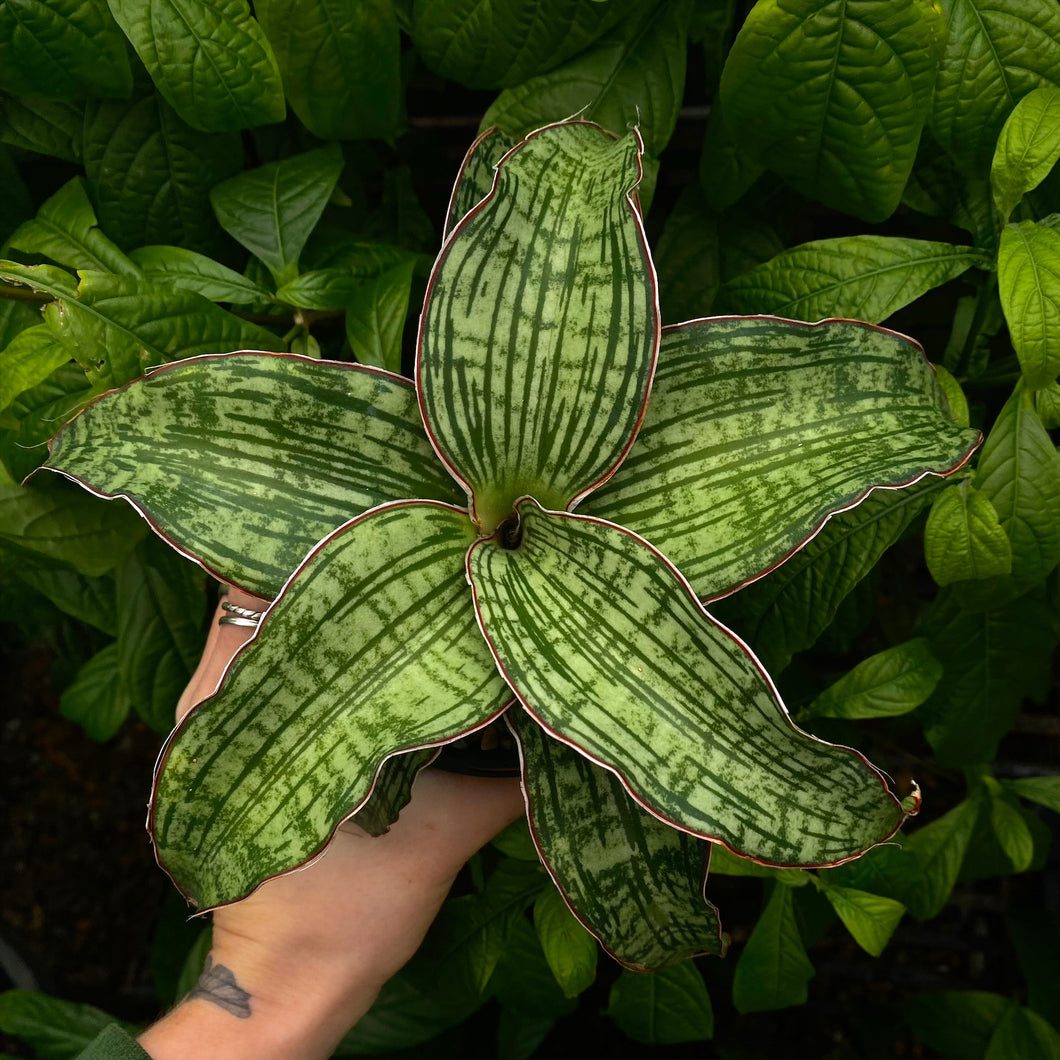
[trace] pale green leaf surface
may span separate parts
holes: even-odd
[[[110,643],[80,668],[74,680],[62,693],[60,699],[60,712],[63,717],[75,722],[96,741],[108,741],[119,729],[132,707],[131,700],[122,692],[117,643]]]
[[[1060,777],[1028,777],[1003,782],[1008,788],[1021,798],[1029,800],[1044,806],[1056,813],[1060,814]]]
[[[827,885],[822,887],[822,891],[854,939],[866,952],[875,957],[880,956],[905,912],[905,906],[893,899],[846,887]]]
[[[27,266],[17,262],[0,260],[0,280],[12,285],[25,286],[50,294],[53,298],[68,297],[76,297],[77,281],[68,271],[53,265],[43,265]]]
[[[719,91],[730,127],[740,148],[785,178],[802,194],[869,221],[882,221],[895,211],[911,169],[930,104],[940,35],[940,13],[930,5],[913,0],[790,0],[754,5],[727,55]]]
[[[1052,384],[1060,371],[1060,230],[1051,226],[1025,221],[1018,224],[1006,226],[1002,232],[998,265],[998,283],[1002,306],[1010,335],[1028,385],[1035,388]]]
[[[992,1036],[983,1060],[1013,1060],[1018,1057],[1038,1060],[1060,1060],[1060,1034],[1043,1017],[1032,1010],[1022,1006],[1012,1005],[1000,1020]]]
[[[131,251],[129,256],[148,280],[157,283],[170,283],[177,287],[200,295],[212,301],[243,305],[269,299],[268,291],[245,276],[204,255],[180,246],[150,245]]]
[[[286,110],[280,72],[264,32],[252,16],[246,0],[108,0],[111,10],[161,93],[188,125],[204,131],[236,130],[284,120]]]
[[[964,580],[987,578],[1010,573],[1012,568],[1012,547],[990,500],[967,480],[948,487],[937,497],[929,515],[925,529],[925,558],[928,569],[937,584],[944,586]]]
[[[893,333],[852,322],[827,322],[811,327],[786,320],[718,318],[665,329],[651,399],[636,444],[614,476],[579,509],[618,523],[646,537],[672,560],[705,599],[725,594],[779,564],[819,530],[830,514],[858,503],[874,487],[907,485],[930,473],[945,474],[965,461],[980,435],[954,425],[935,375],[916,344]]]
[[[401,374],[402,360],[402,336],[408,310],[415,259],[410,259],[372,278],[361,282],[346,303],[346,336],[351,349],[360,363],[385,369],[396,374]]]
[[[616,142],[590,123],[568,122],[539,131],[507,156],[493,194],[459,224],[436,262],[421,323],[417,378],[421,408],[433,443],[473,496],[475,519],[488,533],[507,517],[519,496],[533,495],[551,508],[565,508],[604,479],[628,448],[647,397],[658,339],[654,278],[637,211],[628,199],[639,178],[638,142],[633,135]]]
[[[933,365],[940,386],[945,394],[952,418],[962,427],[970,427],[970,413],[967,399],[958,381],[947,368],[940,364]]]
[[[0,350],[4,349],[21,333],[40,323],[41,319],[39,306],[19,301],[4,299],[0,299]]]
[[[467,212],[489,194],[493,187],[496,164],[517,143],[517,139],[498,129],[488,129],[479,136],[469,149],[463,161],[452,191],[443,238],[447,239],[452,231]]]
[[[763,865],[749,859],[737,856],[721,845],[713,844],[710,851],[709,876],[732,876],[779,880],[787,886],[794,887],[804,886],[810,883],[812,877],[810,873],[802,869],[777,868]]]
[[[922,1042],[939,1051],[950,1060],[982,1060],[995,1029],[1014,1002],[998,994],[981,991],[948,991],[944,992],[926,992],[915,997],[905,1010],[905,1017],[916,1035]]]
[[[966,799],[938,819],[917,829],[904,842],[903,849],[914,857],[920,869],[920,879],[902,898],[911,915],[921,920],[934,918],[947,902],[956,880],[973,832],[980,809],[979,802],[973,799]]]
[[[288,282],[298,274],[298,260],[309,236],[319,219],[335,187],[344,164],[341,149],[335,144],[243,172],[214,187],[210,193],[210,200],[220,223],[229,233],[268,267],[278,285]]]
[[[882,235],[858,235],[810,242],[780,253],[777,257],[729,281],[720,293],[727,310],[744,314],[764,313],[811,321],[832,317],[843,317],[879,323],[929,290],[959,276],[972,266],[985,266],[986,258],[971,247]]]
[[[1034,857],[1034,839],[1026,822],[1023,817],[1018,800],[1012,795],[1001,790],[991,792],[990,807],[990,822],[995,835],[1003,851],[1010,861],[1015,872],[1025,872],[1030,866]]]
[[[102,229],[123,248],[171,242],[204,253],[220,253],[223,248],[223,234],[206,197],[211,187],[242,169],[243,154],[239,133],[205,133],[192,128],[154,91],[130,101],[90,102],[84,121],[84,158],[86,172]]]
[[[1046,430],[1053,430],[1060,427],[1060,384],[1053,383],[1034,392],[1034,402],[1035,410]]]
[[[35,218],[22,224],[9,238],[10,245],[27,253],[44,255],[62,265],[79,270],[95,270],[135,276],[139,275],[139,269],[100,229],[82,179],[74,178],[63,186],[40,207]]]
[[[1039,584],[1060,560],[1060,457],[1035,412],[1032,394],[1021,387],[1009,400],[998,415],[983,447],[973,481],[973,486],[990,501],[1011,544],[1012,556],[1011,573],[960,585],[958,595],[964,607],[975,608],[1002,605]]]
[[[304,272],[277,290],[276,299],[296,307],[314,310],[343,310],[365,284],[366,278],[358,275],[348,268],[333,267]]]
[[[611,524],[563,513],[547,513],[529,500],[520,506],[523,540],[515,552],[481,541],[469,552],[468,567],[483,630],[507,680],[532,715],[551,731],[616,773],[643,806],[689,833],[719,840],[744,855],[780,865],[815,865],[843,861],[888,838],[901,824],[902,812],[880,775],[855,752],[810,738],[790,721],[772,686],[739,640],[709,617],[671,566],[641,540]]]
[[[1006,222],[1012,211],[1026,193],[1036,188],[1049,173],[1060,156],[1060,87],[1044,86],[1032,91],[1021,99],[1007,119],[998,140],[991,168],[991,180],[994,202],[1002,222]]]
[[[816,875],[822,883],[833,884],[904,901],[903,897],[910,887],[918,883],[920,879],[920,871],[916,857],[900,845],[905,839],[900,836],[890,843],[875,848],[863,857],[835,868],[821,871]]]
[[[586,3],[582,0],[494,0],[486,5],[477,0],[414,0],[412,35],[417,51],[428,66],[444,76],[473,88],[489,88],[515,85],[556,66],[578,53],[638,6],[637,0],[609,0],[605,3]]]
[[[127,1031],[135,1034],[138,1030],[130,1024],[122,1024],[112,1016],[93,1006],[67,1001],[34,991],[24,990],[10,990],[0,994],[0,1030],[19,1037],[33,1047],[39,1060],[73,1060],[108,1024],[118,1023]]]
[[[461,501],[462,495],[432,453],[416,411],[415,395],[408,382],[348,364],[306,361],[294,357],[250,354],[192,361],[169,367],[97,401],[55,437],[47,466],[83,482],[100,494],[129,497],[159,531],[224,579],[271,598],[312,546],[352,516],[383,502],[407,498]]]
[[[0,141],[10,146],[75,163],[81,163],[85,107],[84,102],[54,101],[5,95],[0,98]]]
[[[816,972],[806,953],[795,917],[792,889],[775,884],[764,910],[737,961],[733,982],[733,1003],[741,1014],[759,1011],[768,1011],[805,1003],[808,995],[807,984]]]
[[[715,908],[704,897],[708,844],[670,827],[638,807],[615,776],[549,736],[531,719],[513,706],[508,716],[519,738],[525,764],[524,777],[533,836],[548,869],[583,924],[599,938],[606,951],[628,967],[641,970],[658,968],[703,953],[723,953],[728,940],[722,933]]]
[[[319,139],[393,138],[400,130],[402,115],[401,53],[398,20],[391,0],[360,0],[355,5],[327,0],[258,0],[254,7],[256,15],[275,52],[290,105],[306,127]]]
[[[534,905],[534,926],[547,961],[565,996],[572,999],[589,987],[595,979],[598,953],[597,940],[581,924],[571,912],[557,890],[548,888],[539,895]]]
[[[942,6],[949,29],[935,85],[930,125],[936,140],[964,169],[988,170],[1000,130],[1018,100],[1038,86],[1060,83],[1060,11],[1051,0],[943,0]]]
[[[0,353],[0,410],[6,409],[16,397],[48,378],[55,369],[70,360],[70,353],[54,336],[46,325],[40,324],[19,333]]]
[[[392,754],[445,742],[481,725],[501,710],[510,697],[475,629],[475,619],[461,561],[475,534],[464,512],[437,503],[411,502],[379,508],[346,525],[316,548],[259,625],[257,635],[233,663],[218,693],[188,714],[166,746],[152,802],[152,829],[160,862],[201,909],[237,899],[269,877],[299,865],[322,849],[340,822],[367,800],[381,762]]]
[[[667,1045],[707,1040],[713,1037],[714,1018],[709,996],[701,974],[691,962],[684,962],[648,976],[623,971],[612,986],[607,1013],[629,1039],[648,1045]]]
[[[49,99],[63,99],[85,94],[97,96],[126,96],[132,88],[132,79],[123,36],[107,9],[105,0],[10,0],[0,7],[0,89],[19,95]]]
[[[1028,695],[1041,693],[1048,674],[1048,659],[1058,640],[1052,628],[1050,605],[1039,588],[1023,597],[995,610],[971,612],[963,608],[951,590],[943,591],[924,615],[917,631],[928,639],[944,668],[944,675],[931,698],[920,708],[919,716],[939,762],[945,765],[971,765],[992,760],[1001,737],[1010,729],[1022,701]]]
[[[812,717],[871,718],[899,715],[913,710],[928,698],[942,676],[943,667],[933,654],[927,641],[922,638],[916,638],[883,650],[860,663],[817,697],[799,716],[800,723]]]
[[[633,123],[639,127],[648,155],[660,155],[673,133],[684,90],[687,46],[685,28],[689,4],[684,0],[658,0],[622,22],[590,47],[557,68],[504,90],[484,114],[481,129],[497,126],[513,134],[524,135],[548,123],[575,114],[596,122],[616,135],[623,135]]]
[[[377,836],[385,834],[411,799],[412,786],[420,771],[437,757],[438,750],[430,748],[396,755],[383,762],[370,798],[350,820],[370,835]]]

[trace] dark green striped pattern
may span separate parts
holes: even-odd
[[[520,506],[524,534],[519,550],[507,551],[489,540],[476,543],[467,560],[484,632],[510,684],[536,719],[596,760],[616,770],[644,805],[689,833],[720,840],[742,855],[779,865],[818,865],[843,861],[886,839],[900,826],[903,811],[880,777],[856,752],[819,741],[796,728],[747,648],[705,613],[689,588],[656,553],[619,527],[574,515],[545,512],[528,500]]]
[[[508,516],[517,497],[532,494],[549,507],[563,508],[607,474],[626,450],[640,417],[649,386],[657,345],[657,315],[653,273],[636,212],[627,197],[639,178],[638,140],[632,135],[615,142],[597,126],[574,121],[544,129],[523,142],[499,168],[498,191],[462,220],[436,262],[422,321],[417,379],[428,432],[445,458],[473,491],[476,517],[486,532]]]
[[[483,133],[470,148],[464,160],[452,193],[444,234],[446,239],[462,218],[492,190],[496,165],[507,151],[517,143],[517,139],[498,129],[491,129]]]
[[[904,485],[928,473],[946,474],[965,461],[979,440],[978,432],[955,425],[934,373],[915,343],[891,332],[855,322],[824,322],[813,326],[772,318],[717,318],[664,330],[652,398],[635,446],[614,477],[578,510],[616,522],[645,536],[674,562],[704,599],[721,595],[775,566],[813,535],[829,515],[862,499],[871,487]]]
[[[410,800],[412,785],[419,772],[437,756],[438,750],[431,748],[395,755],[384,762],[379,772],[375,787],[367,803],[351,818],[352,822],[372,836],[378,836],[386,833]]]
[[[310,361],[292,356],[246,353],[193,359],[168,366],[98,400],[55,436],[46,466],[87,484],[95,493],[129,498],[164,537],[224,579],[271,598],[314,544],[351,517],[379,503],[410,497],[466,504],[465,495],[442,468],[425,437],[410,383],[354,365]]]
[[[450,740],[494,717],[511,697],[478,633],[462,561],[474,534],[465,512],[426,501],[384,506],[352,522],[321,544],[267,614],[254,640],[241,652],[217,695],[192,711],[168,743],[153,800],[153,832],[160,862],[198,906],[207,907],[240,898],[266,878],[302,863],[324,845],[338,823],[366,798],[379,763],[390,754]]]
[[[521,744],[531,826],[544,861],[583,924],[598,938],[605,949],[625,966],[642,971],[654,970],[699,954],[724,954],[729,939],[722,934],[716,909],[704,897],[709,844],[665,824],[636,805],[613,774],[588,761],[566,745],[552,739],[517,706],[507,714]]]

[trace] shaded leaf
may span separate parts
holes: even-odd
[[[33,1047],[40,1060],[73,1060],[110,1023],[121,1023],[112,1016],[92,1006],[58,999],[35,991],[23,990],[10,990],[0,994],[0,1030],[19,1037]],[[126,1031],[136,1033],[137,1029],[129,1024],[121,1024]]]
[[[133,0],[108,0],[111,10],[164,98],[191,127],[206,131],[236,130],[281,121],[286,114],[279,67],[260,25],[252,18],[247,0],[153,0],[146,4]]]
[[[489,984],[490,991],[500,1003],[503,1009],[529,1017],[552,1020],[571,1013],[579,1004],[563,994],[547,961],[534,928],[525,916],[519,916],[510,925],[504,950]],[[547,887],[539,896],[555,889]]]
[[[76,163],[82,162],[85,103],[2,95],[0,99],[0,141],[13,147]]]
[[[1027,221],[1008,226],[1002,231],[998,267],[998,280],[1001,302],[1010,335],[1028,386],[1035,388],[1052,384],[1060,370],[1060,230],[1053,226]]]
[[[767,904],[737,962],[733,982],[733,1003],[739,1013],[774,1010],[805,1003],[808,995],[807,984],[816,972],[806,953],[795,917],[792,889],[781,885],[774,885]]]
[[[548,964],[565,996],[573,998],[589,987],[595,981],[598,951],[596,939],[578,921],[555,889],[549,887],[539,895],[534,904],[534,925]]]
[[[713,1037],[714,1027],[713,1009],[702,977],[692,962],[685,962],[647,976],[624,970],[612,986],[607,1012],[626,1036],[635,1041],[650,1045],[664,1045],[707,1040]]]
[[[739,201],[764,172],[764,167],[742,150],[724,120],[722,100],[717,97],[712,103],[700,162],[699,183],[708,203],[716,210],[723,211]]]
[[[1060,156],[1060,88],[1044,86],[1030,92],[1019,101],[1007,119],[998,140],[991,168],[991,180],[994,202],[1002,223],[1007,221],[1012,211],[1026,193],[1036,188],[1049,173]]]
[[[133,250],[129,255],[147,279],[155,283],[168,282],[181,289],[196,293],[212,301],[243,305],[269,299],[269,292],[245,276],[202,254],[179,246],[151,245]]]
[[[942,27],[939,11],[915,0],[843,0],[796,0],[786,3],[757,4],[752,8],[732,46],[721,78],[720,93],[729,126],[740,148],[787,179],[802,194],[869,221],[882,221],[895,211],[913,164],[920,135],[929,108]]]
[[[722,291],[726,306],[739,313],[765,313],[811,321],[832,317],[845,317],[878,323],[923,294],[964,273],[968,268],[987,264],[981,253],[969,247],[897,237],[874,235],[858,235],[817,241],[797,246],[740,276],[730,279]]]
[[[1013,1003],[1001,995],[979,991],[923,992],[905,1007],[905,1018],[919,1039],[952,1060],[982,1060],[994,1031]]]
[[[1040,804],[1056,813],[1060,814],[1060,777],[1026,777],[1002,782],[1006,787],[1021,798]]]
[[[5,409],[20,395],[48,378],[56,369],[70,360],[70,352],[55,337],[46,325],[40,324],[19,333],[0,353],[0,410]]]
[[[904,850],[915,858],[920,870],[920,879],[906,891],[903,900],[910,913],[919,920],[930,919],[937,915],[949,899],[976,824],[980,806],[975,799],[967,798],[940,818],[917,829],[904,841]]]
[[[859,946],[873,957],[880,957],[905,912],[905,907],[897,900],[855,889],[825,884],[821,890]]]
[[[120,670],[117,644],[113,643],[106,646],[81,667],[73,683],[64,690],[60,698],[60,713],[66,718],[77,723],[94,739],[100,741],[109,740],[119,729],[132,707],[132,701],[122,688],[122,675]]]
[[[1060,1060],[1060,1034],[1041,1016],[1026,1007],[1011,1005],[1001,1018],[992,1036],[983,1060],[1011,1060],[1016,1057],[1033,1057],[1037,1060]]]
[[[34,560],[28,553],[22,553],[19,557],[17,577],[46,597],[63,612],[112,636],[117,632],[115,581],[110,577],[88,577],[76,571],[71,565],[46,559]]]
[[[961,426],[966,427],[970,426],[969,405],[960,384],[947,368],[938,364],[933,365],[940,386],[945,394],[953,419]]]
[[[337,144],[246,171],[217,185],[210,191],[210,200],[220,224],[268,267],[278,285],[288,282],[298,274],[298,259],[336,184],[343,167],[343,156]]]
[[[904,714],[914,709],[927,699],[942,676],[943,667],[933,654],[927,641],[921,637],[890,647],[863,661],[818,696],[799,716],[800,723],[812,717],[870,718]]]
[[[710,849],[709,876],[730,876],[775,879],[790,887],[800,887],[809,884],[812,876],[804,869],[778,868],[760,864],[747,858],[740,857],[719,844],[713,844]]]
[[[981,579],[1010,573],[1012,566],[1012,549],[1009,540],[989,499],[966,480],[947,488],[935,499],[925,527],[925,560],[932,577],[941,586],[969,579]]]
[[[1015,872],[1024,872],[1029,868],[1034,858],[1034,839],[1022,813],[1018,800],[1012,795],[999,788],[990,792],[990,822],[995,835],[1003,851],[1010,861]]]
[[[402,336],[407,315],[415,261],[410,259],[368,280],[361,281],[346,302],[346,337],[352,351],[360,363],[385,369],[396,374],[401,374],[402,362]]]

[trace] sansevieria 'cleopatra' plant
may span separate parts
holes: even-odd
[[[813,536],[832,513],[854,506],[871,490],[953,472],[967,460],[979,436],[954,424],[933,371],[915,342],[881,328],[844,320],[810,325],[768,317],[702,319],[660,329],[655,276],[637,201],[642,144],[636,131],[617,141],[594,124],[573,120],[539,129],[518,143],[489,132],[470,150],[452,199],[447,235],[430,278],[419,327],[415,383],[374,368],[282,354],[236,353],[177,361],[99,399],[55,436],[47,465],[103,496],[129,499],[167,541],[223,580],[275,600],[213,697],[194,708],[170,735],[157,768],[150,822],[159,862],[200,909],[234,901],[320,852],[341,822],[353,816],[372,833],[384,831],[406,802],[416,773],[445,745],[504,716],[520,748],[527,813],[540,857],[576,916],[623,965],[649,970],[698,953],[722,952],[726,940],[703,890],[711,842],[768,865],[825,866],[849,860],[893,835],[918,798],[901,801],[863,755],[799,731],[753,653],[703,607],[773,569]]]

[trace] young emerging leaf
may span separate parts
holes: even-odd
[[[880,956],[905,912],[905,908],[899,901],[851,888],[828,885],[821,887],[823,893],[858,944],[870,955],[876,957]]]
[[[1044,86],[1034,90],[1020,100],[1009,116],[998,140],[991,169],[991,180],[995,205],[1002,223],[1007,222],[1010,214],[1026,193],[1037,187],[1048,174],[1060,156],[1060,87]]]

